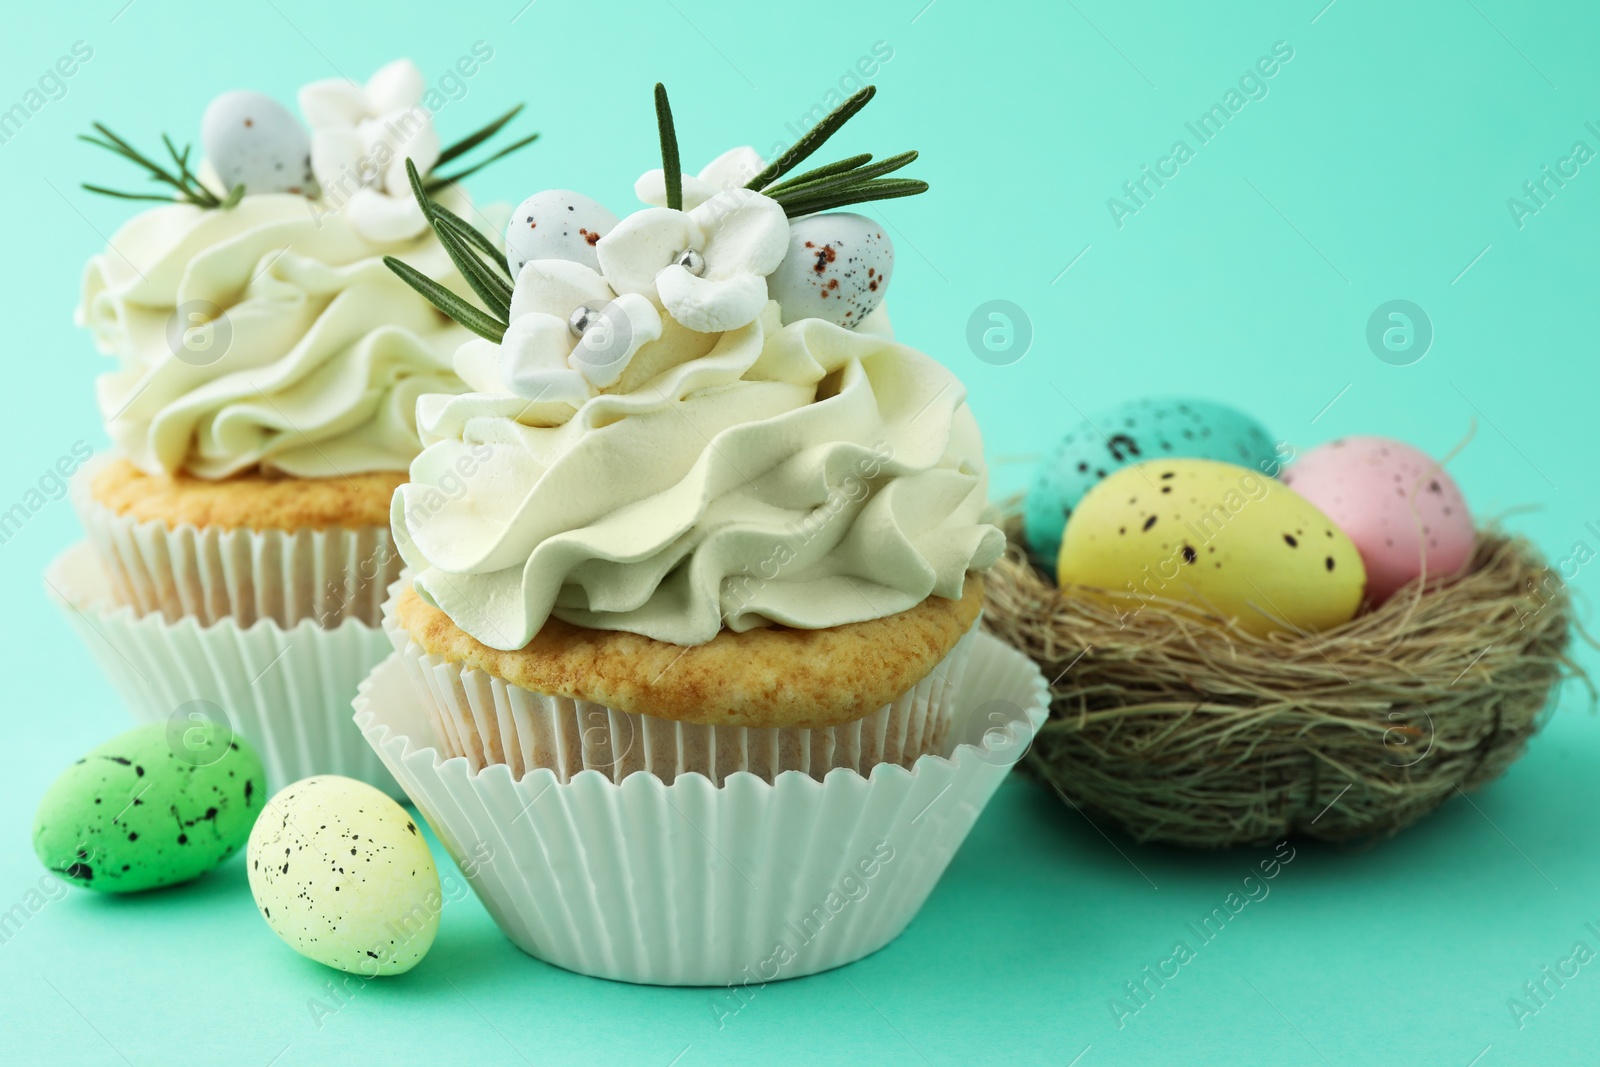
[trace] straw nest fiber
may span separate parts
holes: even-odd
[[[1008,554],[986,577],[985,627],[1033,658],[1052,681],[1052,712],[1021,766],[1085,813],[1119,826],[1137,839],[1205,848],[1276,841],[1293,834],[1338,841],[1396,833],[1454,795],[1494,780],[1522,753],[1556,684],[1581,671],[1567,656],[1571,607],[1564,585],[1527,541],[1493,530],[1480,532],[1470,567],[1447,584],[1424,590],[1416,582],[1377,608],[1322,634],[1257,636],[1209,622],[1194,608],[1158,599],[1124,620],[1106,603],[1065,593],[1029,562],[1013,516]]]

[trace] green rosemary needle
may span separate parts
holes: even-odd
[[[851,118],[869,103],[876,93],[876,86],[869,85],[854,94],[823,119],[747,184],[748,189],[761,191],[814,153]]]
[[[674,210],[682,210],[682,177],[679,151],[674,124],[666,89],[659,81],[655,86],[654,94],[665,185],[665,192],[667,207]]]

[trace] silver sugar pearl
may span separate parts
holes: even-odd
[[[691,274],[695,276],[703,276],[706,269],[704,257],[699,251],[692,249],[686,249],[673,258],[673,263],[682,267]]]
[[[597,323],[601,317],[600,311],[588,306],[580,306],[572,312],[568,319],[569,330],[576,337],[581,338],[585,332]]]

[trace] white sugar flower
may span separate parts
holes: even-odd
[[[765,162],[753,148],[746,146],[732,149],[713,160],[696,176],[686,174],[682,176],[683,209],[687,210],[695,208],[723,190],[743,187],[764,169]],[[664,172],[660,167],[644,173],[635,183],[635,192],[641,201],[659,207],[667,207]]]
[[[440,144],[429,109],[421,103],[427,85],[419,70],[408,60],[396,60],[377,71],[363,88],[341,78],[310,83],[300,90],[298,103],[312,131],[311,164],[324,198],[337,209],[347,210],[357,231],[374,241],[401,241],[421,234],[427,223],[411,194],[404,165],[408,156],[424,175],[439,161]]]
[[[640,294],[663,306],[674,319],[692,330],[710,333],[737,329],[755,320],[768,300],[766,277],[778,268],[789,246],[789,226],[783,208],[769,197],[741,187],[723,190],[687,212],[658,207],[645,209],[623,220],[598,242],[596,250],[605,278],[617,292]]]
[[[498,376],[508,391],[531,402],[579,408],[595,394],[619,381],[634,355],[644,345],[662,337],[661,315],[646,297],[635,294],[616,295],[601,276],[585,265],[563,260],[534,260],[522,267],[512,295],[509,324],[498,351]]]

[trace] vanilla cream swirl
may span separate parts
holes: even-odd
[[[987,490],[980,435],[958,380],[935,360],[887,337],[808,318],[781,329],[778,304],[770,302],[754,323],[720,334],[696,333],[665,317],[663,337],[640,348],[617,386],[574,404],[532,402],[514,395],[498,380],[498,347],[482,340],[463,345],[455,362],[470,392],[422,399],[418,416],[425,447],[393,501],[392,525],[419,592],[480,642],[506,651],[523,647],[551,616],[589,628],[629,631],[680,645],[704,644],[725,627],[738,632],[768,623],[817,629],[892,615],[933,596],[960,597],[967,570],[990,566],[1004,549],[1001,531],[981,521]]]
[[[461,278],[430,231],[418,238],[380,245],[363,237],[344,214],[299,195],[251,195],[229,210],[205,210],[180,204],[144,212],[123,226],[86,268],[79,321],[90,328],[101,350],[118,358],[118,369],[99,376],[98,402],[113,444],[144,471],[216,479],[253,470],[312,478],[379,470],[404,470],[421,448],[415,421],[416,401],[423,393],[453,393],[463,387],[450,365],[451,352],[471,335],[432,308],[383,264],[383,255],[395,255],[457,291],[466,291]],[[459,212],[467,211],[464,194],[451,190],[443,200]]]

